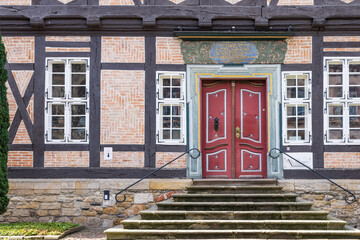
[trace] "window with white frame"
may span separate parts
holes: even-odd
[[[283,112],[282,116],[283,144],[288,145],[300,144],[302,145],[311,143],[311,72],[283,72],[282,77],[283,75],[282,87],[283,91],[282,96],[282,106]]]
[[[185,144],[185,130],[186,132],[185,123],[186,119],[185,98],[185,72],[157,72],[157,142],[164,144]]]
[[[45,142],[50,143],[88,143],[89,115],[89,59],[77,58],[66,59],[53,58],[51,59],[46,59],[46,71],[45,118]]]
[[[325,58],[324,75],[324,111],[325,115],[324,122],[324,130],[325,134],[324,138],[325,144],[360,144],[360,58],[353,58],[345,57],[343,58]]]

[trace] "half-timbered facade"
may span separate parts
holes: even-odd
[[[280,148],[330,178],[345,179],[360,179],[360,0],[106,0],[1,0],[0,5],[0,24],[2,39],[7,50],[8,92],[11,119],[8,163],[10,179],[95,179],[112,178],[129,179],[142,177],[152,168],[159,167],[190,148],[198,148],[202,154],[200,158],[182,157],[155,176],[165,178],[276,178],[283,179],[314,178],[312,173],[286,158],[271,159],[268,154],[271,148]]]

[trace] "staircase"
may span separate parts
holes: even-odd
[[[123,226],[111,228],[105,231],[108,239],[231,239],[247,238],[255,239],[360,239],[360,231],[346,226],[346,222],[328,216],[328,212],[312,209],[312,202],[296,202],[296,194],[282,193],[282,187],[276,185],[276,180],[265,179],[233,180],[217,180],[206,179],[202,180],[194,180],[193,185],[187,188],[187,194],[175,194],[172,199],[157,204],[157,210],[147,210],[140,213],[141,218],[122,221]]]

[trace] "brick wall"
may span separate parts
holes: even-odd
[[[12,122],[17,109],[17,105],[12,93],[12,92],[7,82],[5,83],[7,90],[7,99],[9,106],[9,110],[10,126]]]
[[[312,37],[292,37],[286,40],[288,44],[284,62],[286,64],[297,64],[308,63],[312,63]]]
[[[33,153],[30,151],[9,151],[8,154],[8,167],[32,167],[33,165]]]
[[[7,59],[9,63],[33,63],[34,61],[34,37],[3,37],[3,43],[4,43],[7,55]]]
[[[157,152],[156,155],[156,167],[160,167],[166,163],[172,160],[182,154],[181,152]],[[168,168],[186,168],[186,154],[171,164],[165,167]]]
[[[134,5],[134,2],[131,0],[99,0],[99,5]],[[140,1],[143,3],[143,0]]]
[[[85,151],[67,151],[61,152],[51,151],[47,151],[46,153],[45,151],[44,166],[47,167],[89,167],[89,152]]]
[[[156,63],[159,64],[184,64],[183,57],[182,58],[180,43],[181,43],[180,39],[172,37],[157,37],[156,40]]]
[[[360,36],[324,36],[323,39],[324,42],[359,42],[360,40]]]
[[[144,167],[144,152],[113,152],[113,159],[111,160],[104,160],[104,152],[101,152],[101,159],[100,166],[103,167],[140,167],[140,168]]]
[[[90,48],[74,48],[58,47],[46,47],[46,52],[90,52]]]
[[[102,37],[102,62],[135,63],[143,63],[145,60],[145,42],[144,37]]]
[[[327,168],[360,168],[360,152],[328,152],[324,153],[324,167]]]
[[[279,0],[278,5],[314,5],[314,1],[312,0]]]
[[[144,106],[145,90],[145,75],[144,71],[110,70],[105,70],[101,72],[101,144],[144,144],[144,126],[145,110]]]
[[[31,5],[31,0],[0,0],[0,5]]]
[[[75,42],[88,42],[90,41],[90,37],[86,36],[46,36],[46,41],[58,41]]]

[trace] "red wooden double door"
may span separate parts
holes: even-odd
[[[253,177],[266,178],[267,128],[266,89],[266,80],[253,80],[202,80],[202,111],[201,116],[202,164],[203,178],[234,178]]]

